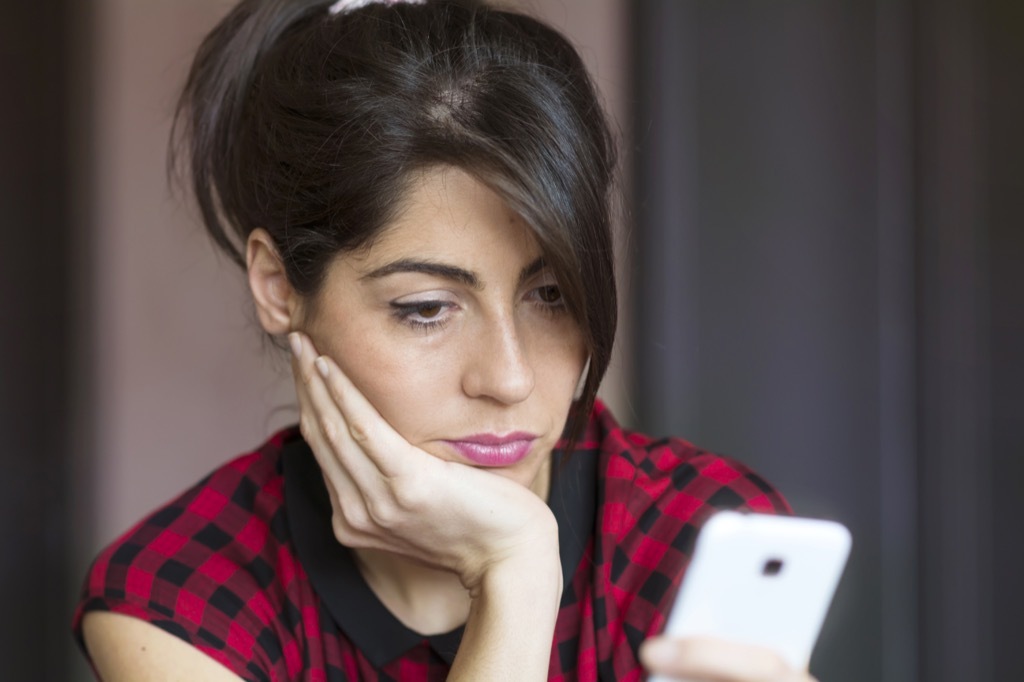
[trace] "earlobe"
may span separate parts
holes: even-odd
[[[265,331],[272,335],[283,335],[293,330],[293,314],[297,306],[296,294],[287,278],[286,271],[271,237],[263,228],[257,228],[251,232],[247,241],[246,255],[248,280],[260,322]]]

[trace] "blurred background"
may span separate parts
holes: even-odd
[[[623,422],[659,434],[677,434],[750,463],[785,492],[799,514],[841,519],[855,534],[853,556],[811,667],[824,682],[1024,680],[1021,500],[1024,479],[1024,4],[1017,0],[532,0],[525,5],[565,30],[582,49],[621,132],[624,155],[620,263],[623,319],[616,360],[602,391]],[[167,189],[164,150],[176,94],[197,43],[229,7],[223,0],[8,0],[0,6],[0,315],[0,428],[5,437],[1,483],[0,654],[4,680],[90,680],[68,634],[72,605],[91,556],[141,515],[294,417],[286,363],[260,340],[240,274],[213,254],[186,200]]]

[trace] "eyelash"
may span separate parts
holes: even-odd
[[[426,300],[407,303],[391,302],[392,313],[399,322],[418,331],[426,333],[443,328],[450,321],[450,316],[443,316],[446,310],[457,306],[451,302],[436,300]],[[539,291],[549,289],[558,289],[558,285],[548,284],[533,289],[529,292],[532,297],[537,297],[530,301],[545,313],[552,316],[565,312],[567,308],[559,290],[559,299],[554,302],[547,302],[539,298]],[[441,308],[437,319],[418,320],[413,318],[422,310],[436,307]]]
[[[429,300],[407,303],[390,302],[392,313],[398,321],[416,330],[427,332],[442,328],[448,321],[448,317],[441,317],[447,308],[455,307],[452,303],[446,301]],[[422,309],[437,307],[443,309],[438,314],[439,319],[433,319],[417,320],[413,319]]]

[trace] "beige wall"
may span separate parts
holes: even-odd
[[[170,196],[165,177],[165,148],[175,94],[202,31],[213,24],[224,6],[204,0],[99,0],[96,4],[95,180],[94,321],[93,403],[87,406],[95,423],[95,524],[97,541],[104,542],[156,504],[168,498],[233,453],[257,443],[270,430],[274,407],[288,402],[285,384],[271,371],[269,354],[262,353],[259,333],[249,322],[240,274],[217,259],[183,203]]]
[[[198,226],[189,204],[171,196],[165,178],[165,147],[175,95],[197,43],[228,6],[208,0],[96,0],[93,142],[95,153],[88,183],[95,190],[92,221],[97,231],[88,269],[93,272],[93,357],[88,359],[94,391],[80,408],[93,425],[94,545],[105,543],[152,507],[159,504],[232,455],[258,444],[273,429],[292,420],[291,393],[286,361],[264,346],[252,316],[240,273],[216,255]],[[554,0],[532,3],[539,13],[566,29],[582,48],[612,108],[620,113],[624,103],[620,3],[616,0]],[[623,372],[614,369],[606,384],[612,404],[622,404]]]

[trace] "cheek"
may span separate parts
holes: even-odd
[[[452,378],[457,372],[443,354],[421,344],[398,340],[394,332],[369,323],[368,325],[348,325],[344,329],[322,330],[314,340],[321,352],[331,357],[386,421],[408,440],[415,444],[428,437],[432,428],[436,428],[438,407],[442,397],[452,391]]]
[[[438,358],[427,359],[418,357],[417,354],[400,351],[389,353],[384,349],[363,358],[354,357],[352,365],[348,372],[353,381],[387,421],[410,442],[418,444],[429,437],[437,428],[439,408],[445,399],[452,397],[451,376],[453,372]]]
[[[538,334],[531,350],[537,381],[537,387],[552,400],[557,400],[568,404],[575,390],[586,360],[586,352],[582,334],[573,322],[564,320],[550,328],[543,329],[545,333]]]
[[[478,338],[470,332],[437,337],[410,335],[394,329],[386,322],[352,313],[342,315],[339,311],[331,320],[346,320],[346,324],[322,323],[308,329],[319,351],[333,359],[389,424],[411,443],[418,445],[465,430],[465,423],[478,419],[485,423],[491,415],[463,394],[462,379],[472,364],[481,360]],[[543,425],[551,429],[554,438],[561,434],[557,417],[567,412],[585,360],[585,352],[581,335],[575,325],[566,321],[534,321],[521,327],[521,341],[534,374],[534,391],[525,403],[513,407],[530,427]]]

